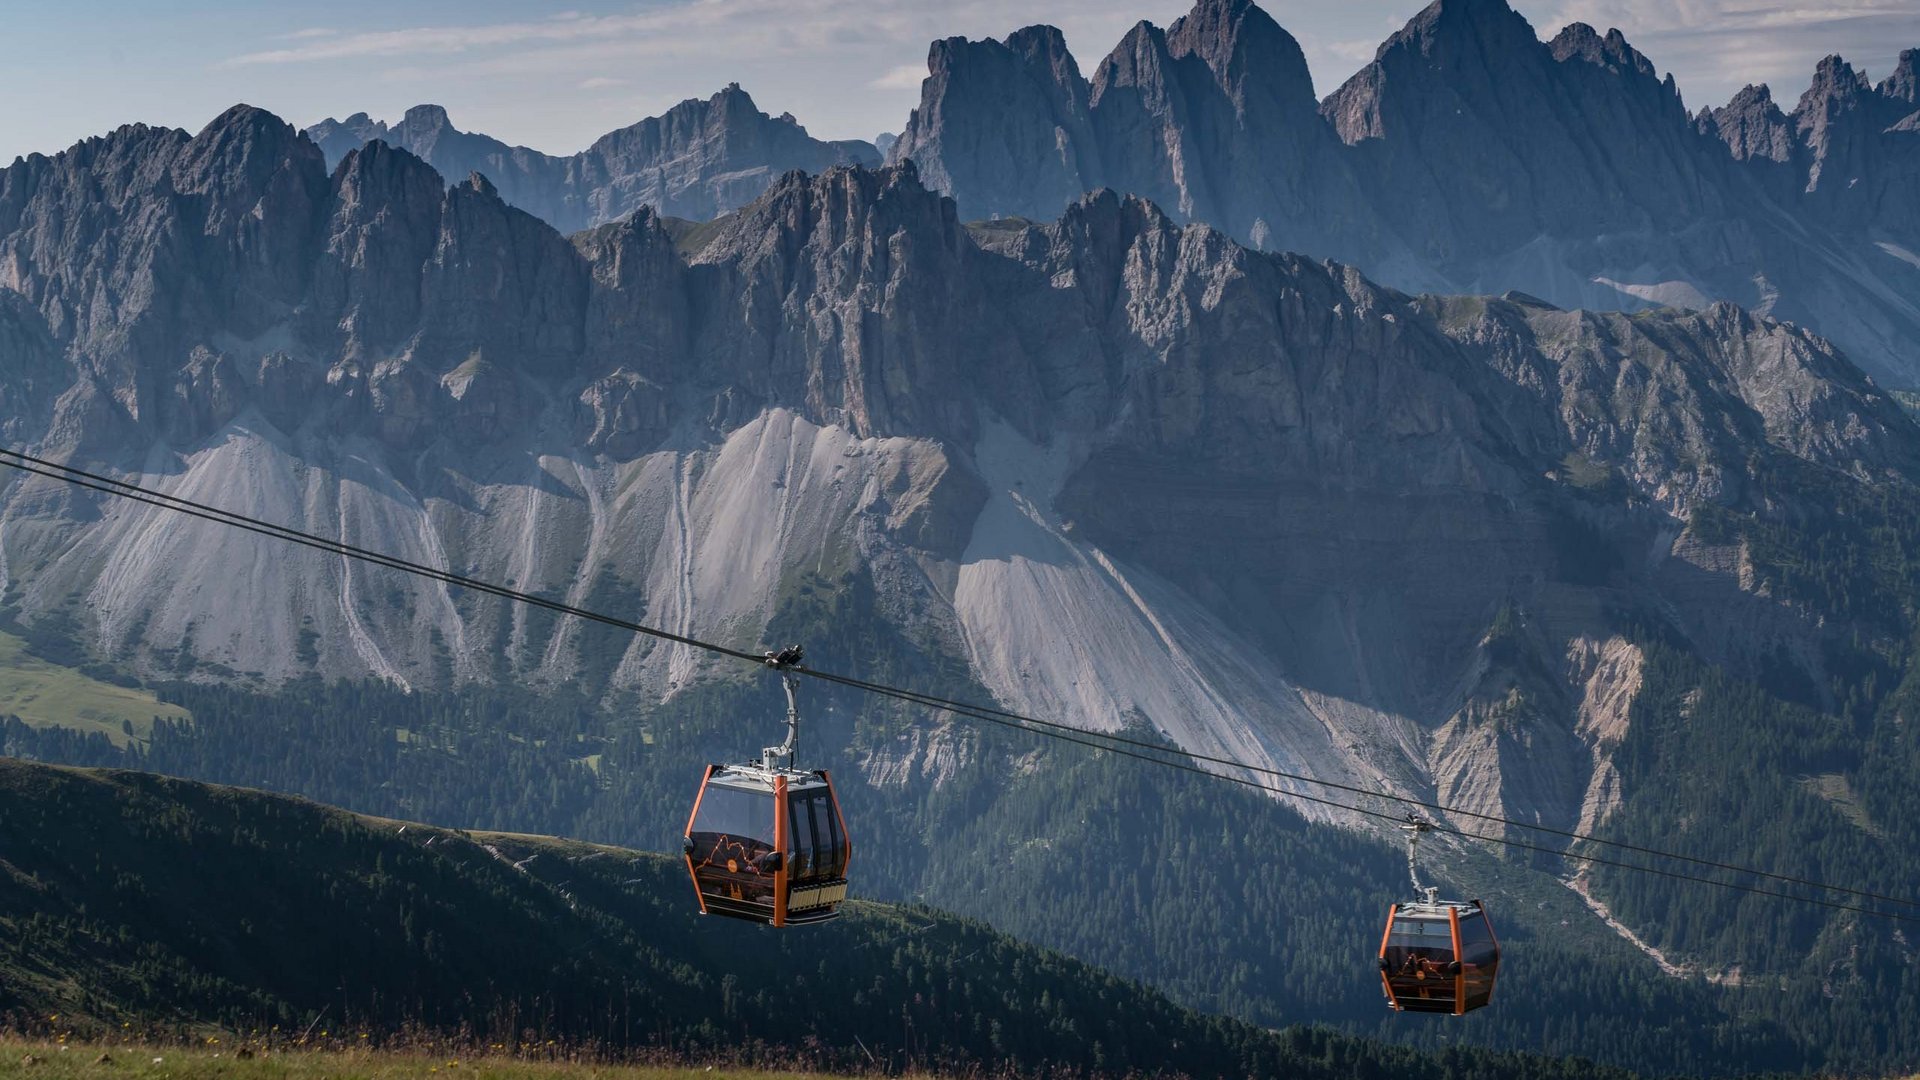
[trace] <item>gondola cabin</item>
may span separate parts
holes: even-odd
[[[852,848],[828,773],[755,766],[709,766],[691,816],[685,840],[687,862],[703,913],[743,919],[778,927],[819,922],[835,917],[847,893],[846,871]]]
[[[765,664],[780,674],[786,697],[788,737],[782,745],[764,748],[757,763],[708,767],[695,800],[684,839],[686,861],[702,913],[720,915],[780,927],[820,922],[835,917],[847,894],[847,869],[852,846],[828,772],[795,768],[799,737],[796,671],[801,670],[802,649],[792,646],[765,656]]]
[[[1420,901],[1392,905],[1380,948],[1379,968],[1388,1003],[1395,1011],[1441,1013],[1459,1015],[1490,1004],[1500,959],[1499,945],[1480,901]]]

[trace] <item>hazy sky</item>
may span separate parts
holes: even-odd
[[[349,0],[300,5],[226,0],[156,4],[140,0],[52,3],[0,0],[0,163],[31,151],[51,152],[133,120],[197,129],[223,109],[244,100],[301,125],[362,110],[389,121],[421,101],[445,105],[457,126],[559,154],[578,150],[600,134],[736,80],[771,114],[791,110],[817,137],[868,137],[898,129],[917,99],[928,41],[944,36],[994,37],[1035,21],[1059,25],[1086,70],[1139,18],[1165,25],[1184,11],[1191,0],[674,0],[583,0],[570,10],[497,0]],[[1789,110],[1820,56],[1837,51],[1878,80],[1889,71],[1900,48],[1920,46],[1920,0],[1822,0],[1798,5],[1777,0],[1519,0],[1517,5],[1544,38],[1571,20],[1620,29],[1663,71],[1673,71],[1690,108],[1721,103],[1747,81],[1766,81]],[[1267,0],[1266,8],[1301,41],[1323,96],[1372,56],[1376,44],[1418,10],[1420,0]]]

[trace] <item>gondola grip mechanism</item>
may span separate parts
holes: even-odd
[[[1423,885],[1418,875],[1417,862],[1417,844],[1420,837],[1434,827],[1430,823],[1410,813],[1401,827],[1407,836],[1407,858],[1409,874],[1415,895],[1429,905],[1437,903],[1438,887]]]
[[[792,769],[797,752],[799,719],[796,696],[798,679],[794,672],[804,657],[802,646],[791,645],[779,651],[766,653],[764,662],[780,673],[787,702],[787,738],[781,746],[763,748],[762,764],[764,768],[770,771],[780,767],[784,758],[784,767]]]

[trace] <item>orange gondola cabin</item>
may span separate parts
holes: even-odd
[[[1445,901],[1436,899],[1437,889],[1420,885],[1414,860],[1415,842],[1431,826],[1416,821],[1408,823],[1408,859],[1418,900],[1391,905],[1379,952],[1379,970],[1388,1006],[1397,1011],[1461,1015],[1490,1004],[1500,960],[1500,947],[1481,901]]]
[[[828,772],[794,769],[798,727],[793,670],[800,660],[800,649],[795,647],[768,656],[767,663],[781,671],[787,695],[789,735],[784,746],[767,748],[757,763],[707,767],[683,838],[686,858],[702,913],[742,919],[778,927],[816,923],[835,917],[847,893],[846,873],[852,847]]]

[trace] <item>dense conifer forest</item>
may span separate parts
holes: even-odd
[[[504,1044],[592,1046],[613,1053],[651,1047],[699,1060],[777,1060],[819,1069],[1046,1069],[1062,1076],[1131,1074],[1585,1078],[1623,1075],[1580,1062],[1462,1050],[1432,1056],[1313,1028],[1276,1032],[1190,1011],[1145,988],[928,908],[855,904],[846,918],[797,934],[697,917],[676,861],[619,849],[533,837],[448,830],[361,817],[303,801],[141,774],[88,772],[0,761],[0,840],[9,872],[0,881],[0,1009],[25,1024],[65,1012],[63,1031],[185,1035],[213,1024],[240,1035],[357,1032],[386,1038],[406,1025]]]

